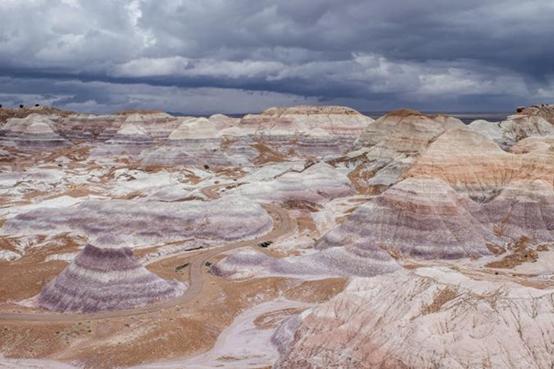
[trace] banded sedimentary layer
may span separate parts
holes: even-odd
[[[142,145],[151,144],[153,141],[152,137],[148,134],[146,130],[134,123],[129,123],[125,122],[120,128],[114,136],[106,142],[111,144],[134,145]]]
[[[192,237],[208,240],[233,240],[254,237],[270,230],[272,226],[272,219],[260,205],[241,197],[232,196],[210,201],[192,201],[173,203],[158,201],[102,200],[88,200],[72,206],[33,209],[8,220],[2,230],[4,234],[27,236],[35,234],[54,234],[67,232],[85,237],[98,246],[143,246],[183,240]]]
[[[46,309],[63,312],[71,311],[80,312],[92,312],[125,309],[142,306],[158,301],[176,297],[184,293],[186,286],[176,281],[167,281],[150,272],[134,259],[131,249],[127,248],[99,248],[88,244],[64,270],[53,280],[46,285],[41,292],[38,299],[39,306]]]
[[[123,122],[120,116],[114,115],[75,114],[71,114],[60,119],[56,124],[57,131],[68,140],[74,143],[79,143],[83,142],[94,143],[104,142],[112,137],[116,134]]]
[[[302,133],[309,135],[321,131],[326,132],[331,135],[357,138],[369,123],[373,121],[371,118],[363,115],[351,108],[339,106],[298,106],[294,107],[278,108],[276,107],[265,110],[262,114],[254,114],[246,115],[240,122],[241,126],[253,126],[259,132],[263,131],[267,134],[275,134],[279,131],[285,134]]]
[[[435,368],[505,368],[514,369],[521,368],[546,369],[554,365],[554,357],[551,343],[554,339],[554,294],[552,289],[538,289],[500,280],[475,280],[447,268],[421,268],[412,272],[404,270],[371,278],[354,278],[344,291],[329,301],[285,322],[273,337],[281,352],[281,359],[274,367],[280,369],[304,368],[308,369],[339,368],[345,369],[402,368],[426,369]]]
[[[495,236],[479,223],[472,215],[473,202],[466,198],[457,194],[444,182],[435,178],[422,177],[407,179],[390,188],[382,194],[356,209],[345,222],[326,234],[319,242],[317,248],[324,249],[340,246],[355,253],[365,253],[369,256],[373,253],[380,253],[384,250],[397,254],[428,258],[455,258],[490,254],[486,244],[495,240]]]
[[[362,192],[379,193],[397,182],[406,170],[411,167],[415,159],[421,155],[434,140],[448,130],[463,127],[463,123],[457,119],[441,115],[431,116],[407,109],[392,112],[387,114],[368,125],[355,144],[356,150],[348,154],[343,160],[355,162],[356,166],[349,176],[358,190]]]
[[[512,181],[541,179],[549,183],[554,183],[554,152],[531,152],[519,154],[515,154],[504,151],[494,142],[482,135],[467,129],[454,129],[446,132],[433,142],[404,176],[429,176],[442,179],[448,183],[456,190],[467,193],[473,198],[480,201],[487,201],[496,195],[507,185]]]
[[[477,215],[481,223],[491,228],[498,236],[514,242],[524,238],[535,244],[554,241],[554,189],[551,184],[541,180],[514,182],[509,185],[495,198],[482,206],[480,211]]]
[[[10,118],[0,130],[0,138],[3,145],[10,146],[14,145],[18,146],[31,147],[35,146],[42,147],[55,147],[66,144],[66,140],[53,130],[54,122],[48,116],[39,114],[32,114],[23,118]]]
[[[243,117],[237,126],[239,129],[252,132],[255,138],[276,150],[286,157],[323,157],[329,155],[340,155],[347,151],[365,128],[373,120],[350,108],[337,106],[298,106],[285,108],[270,108],[260,114],[250,114]]]
[[[140,156],[140,160],[145,163],[167,165],[171,164],[186,165],[234,166],[249,164],[261,164],[307,158],[322,158],[327,156],[343,154],[348,151],[361,132],[372,119],[348,108],[340,107],[320,107],[301,106],[289,108],[272,108],[260,114],[249,114],[240,119],[219,115],[214,115],[208,118],[182,118],[179,125],[171,133],[163,146],[144,150]]]
[[[155,140],[160,142],[166,139],[169,135],[178,125],[180,121],[178,118],[166,113],[160,112],[131,112],[128,114],[120,114],[124,119],[123,124],[131,124],[143,130],[151,137]]]
[[[477,121],[465,127],[458,119],[403,110],[389,113],[375,121],[345,107],[271,108],[262,113],[235,118],[217,114],[209,117],[178,117],[156,112],[131,112],[107,115],[47,113],[25,118],[22,109],[6,128],[4,111],[0,108],[0,316],[7,317],[40,313],[41,323],[10,322],[1,327],[0,351],[9,356],[45,354],[94,366],[100,352],[111,364],[125,366],[205,349],[241,310],[276,296],[321,303],[283,324],[274,337],[282,355],[275,368],[493,368],[552,368],[554,229],[554,146],[552,106],[524,108],[500,122]],[[155,306],[138,320],[108,316],[114,327],[92,322],[84,332],[70,322],[44,322],[52,316],[30,307],[41,286],[40,306],[57,311],[100,311],[131,308],[182,295],[185,285],[161,279],[141,266],[126,247],[135,248],[142,264],[163,276],[190,277],[191,289],[181,301],[186,305],[161,311]],[[236,322],[247,342],[263,342],[264,349],[273,350],[258,335],[270,336],[269,329],[294,311],[273,314]],[[235,351],[236,343],[227,333],[220,336],[239,360],[213,353],[219,365],[252,366],[252,358]],[[40,155],[21,145],[23,141],[49,143],[40,147]],[[158,350],[142,350],[138,356],[135,349],[161,343]],[[273,365],[274,351],[265,361],[256,367]],[[344,292],[324,303],[343,288],[347,279],[352,282]],[[224,281],[216,276],[232,279],[263,278],[247,281]],[[64,145],[49,144],[61,139]]]
[[[324,163],[319,163],[300,171],[290,171],[279,176],[270,181],[259,181],[242,185],[234,191],[247,198],[269,201],[278,201],[282,202],[291,201],[303,201],[316,203],[337,197],[341,197],[353,194],[353,190],[347,177],[331,166]]]
[[[402,109],[387,113],[372,123],[367,125],[363,132],[359,137],[356,143],[357,148],[370,147],[380,144],[384,141],[388,141],[393,148],[400,152],[413,153],[419,152],[426,147],[434,139],[448,129],[455,128],[459,128],[464,126],[462,122],[455,118],[443,115],[427,115],[414,110]]]
[[[260,252],[249,250],[242,250],[222,259],[213,268],[214,274],[229,278],[241,278],[267,276],[266,275],[318,278],[322,278],[334,276],[361,276],[368,277],[393,272],[402,268],[387,251],[377,248],[366,250],[357,249],[346,247],[332,247],[302,256],[294,256],[276,259]]]
[[[154,144],[154,140],[144,128],[137,124],[125,122],[119,128],[115,134],[114,134],[102,144],[96,146],[92,151],[91,155],[96,158],[109,158],[126,155],[124,156],[130,155],[134,157],[138,156],[142,151]]]

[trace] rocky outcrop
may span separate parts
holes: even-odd
[[[530,107],[518,109],[517,114],[509,115],[507,119],[501,122],[489,122],[482,120],[475,121],[470,124],[469,128],[487,137],[495,142],[504,149],[507,149],[519,141],[529,137],[545,136],[554,135],[554,105],[539,105]]]
[[[260,114],[249,114],[240,119],[219,115],[214,115],[208,118],[182,118],[178,127],[169,135],[166,143],[162,146],[144,151],[140,156],[140,160],[149,164],[163,164],[225,166],[252,164],[256,165],[287,160],[316,159],[342,154],[350,149],[354,141],[372,119],[351,109],[340,107],[311,107],[302,106],[291,108],[272,108]]]
[[[525,138],[535,136],[545,136],[554,134],[554,118],[551,122],[547,120],[537,112],[537,114],[518,114],[509,116],[507,120],[500,123],[505,138],[508,143],[514,143]]]
[[[98,159],[112,159],[121,156],[131,156],[132,158],[136,158],[146,149],[154,145],[154,140],[143,127],[137,124],[125,122],[119,128],[116,133],[104,142],[95,146],[91,153],[91,157]]]
[[[88,244],[75,258],[55,279],[45,285],[39,296],[38,301],[39,306],[46,309],[62,312],[74,311],[87,313],[92,312],[126,309],[147,305],[158,301],[176,297],[184,293],[186,286],[176,281],[167,281],[158,277],[139,264],[129,248],[99,248]]]
[[[554,338],[554,291],[550,289],[537,289],[501,280],[475,280],[445,268],[436,267],[419,269],[412,272],[404,270],[368,279],[355,278],[344,291],[329,301],[286,322],[273,337],[282,355],[275,367],[280,369],[297,368],[341,368],[345,369],[384,368],[412,368],[416,369],[445,368],[471,369],[484,367],[496,369],[521,368],[546,369],[554,365],[554,354],[551,343]]]
[[[542,118],[553,124],[554,124],[554,105],[550,104],[541,104],[539,105],[534,105],[518,109],[518,114],[530,116],[537,116]]]

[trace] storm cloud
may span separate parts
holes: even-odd
[[[149,108],[204,114],[218,111],[233,113],[260,110],[271,105],[312,104],[346,104],[364,111],[385,110],[406,106],[423,110],[492,111],[513,110],[516,105],[554,101],[554,3],[550,0],[521,1],[509,0],[454,1],[450,0],[342,0],[279,1],[259,0],[141,0],[125,1],[103,0],[1,0],[0,8],[0,101],[5,104],[40,102],[76,110],[97,112],[131,108]]]

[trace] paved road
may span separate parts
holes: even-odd
[[[204,287],[206,273],[208,272],[205,263],[212,258],[220,254],[233,249],[249,246],[254,246],[261,242],[272,240],[285,234],[294,228],[292,221],[289,217],[287,211],[275,205],[263,205],[273,219],[273,228],[270,232],[252,240],[247,240],[228,243],[219,247],[212,247],[191,257],[189,269],[190,276],[189,281],[189,287],[183,295],[177,298],[155,303],[142,307],[132,309],[103,312],[87,314],[81,313],[69,313],[39,312],[34,313],[24,312],[20,313],[16,312],[12,312],[0,313],[0,321],[27,321],[58,322],[94,320],[134,316],[151,313],[165,309],[173,308],[177,306],[184,306],[192,302],[201,295]]]

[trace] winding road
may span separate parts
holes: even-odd
[[[93,320],[127,317],[153,313],[161,310],[184,306],[190,303],[194,303],[202,294],[208,269],[205,267],[205,263],[219,254],[238,248],[254,246],[261,242],[272,240],[286,234],[294,228],[293,223],[288,215],[287,211],[276,205],[267,204],[263,206],[272,218],[273,222],[273,227],[271,231],[257,238],[227,243],[221,246],[211,247],[192,256],[189,260],[189,285],[184,294],[176,298],[153,303],[146,306],[123,310],[99,312],[95,313],[60,313],[44,311],[30,312],[0,312],[0,321],[59,322]],[[222,185],[207,187],[201,191],[212,199],[218,196],[213,189]]]

